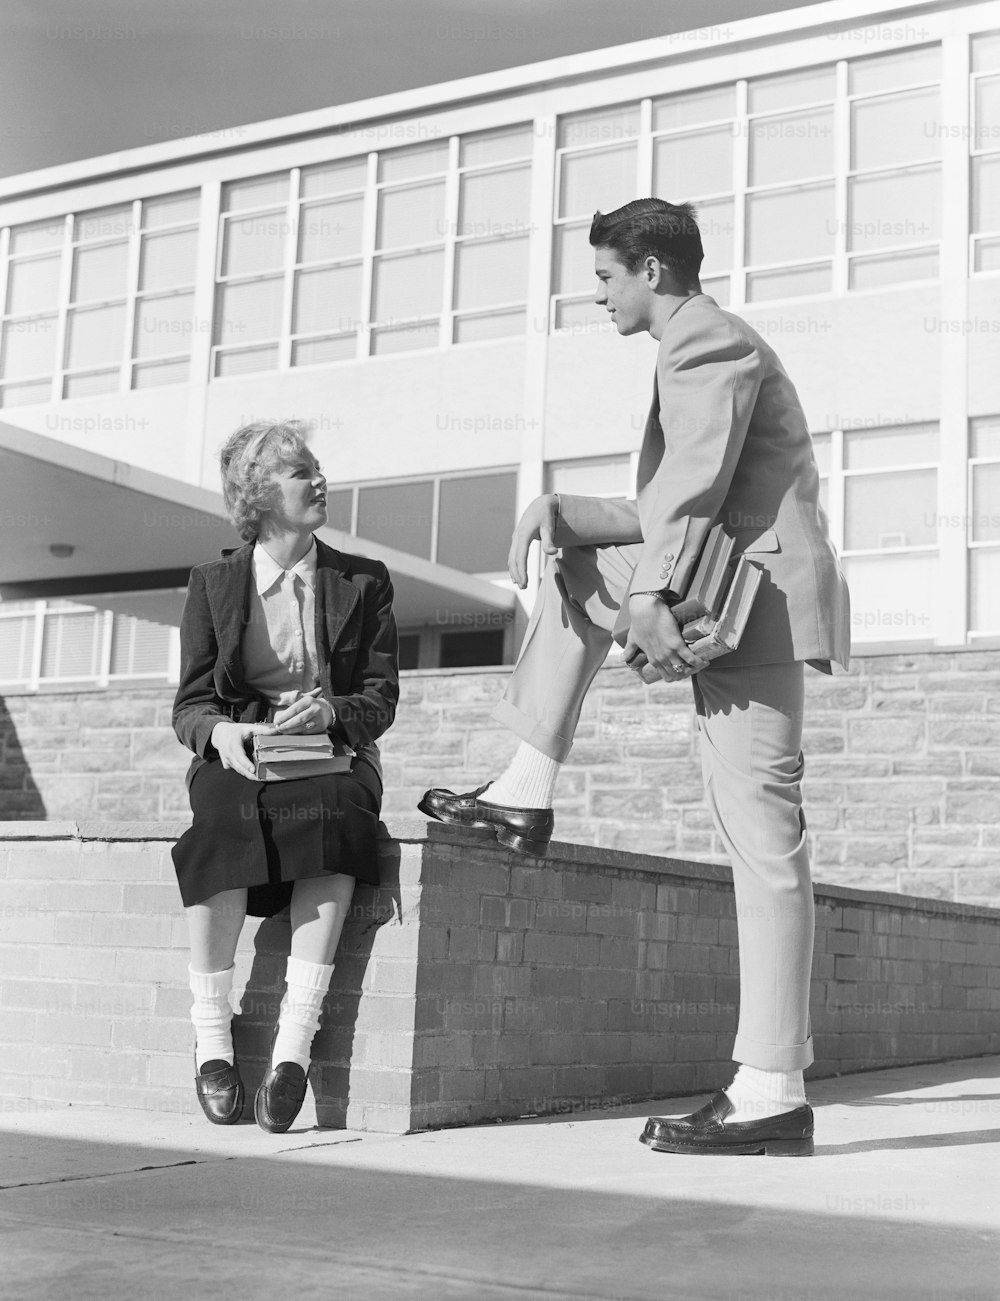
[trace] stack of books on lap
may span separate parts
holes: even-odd
[[[354,751],[344,744],[331,740],[328,735],[305,735],[260,734],[254,736],[253,752],[257,781],[285,780],[316,776],[321,774],[350,772]]]
[[[682,598],[670,608],[680,628],[685,641],[703,658],[711,660],[738,648],[761,581],[761,570],[741,554],[733,561],[734,541],[718,523],[709,533],[687,589]]]

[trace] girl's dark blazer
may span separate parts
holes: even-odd
[[[393,589],[387,568],[380,561],[338,552],[317,538],[315,633],[322,695],[333,707],[337,717],[329,735],[352,746],[359,758],[374,769],[381,787],[382,774],[376,740],[392,723],[398,698],[398,637],[392,607]],[[266,719],[269,703],[245,682],[240,654],[240,638],[248,616],[253,541],[238,549],[223,551],[221,559],[193,567],[181,623],[181,670],[171,721],[178,739],[196,754],[186,776],[188,787],[199,766],[218,755],[210,736],[220,719],[254,723]]]

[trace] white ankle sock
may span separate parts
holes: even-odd
[[[271,1068],[282,1062],[295,1062],[308,1072],[311,1059],[311,1044],[317,1030],[323,1001],[330,984],[334,966],[312,963],[290,956],[287,961],[286,974],[287,990],[280,1007],[277,1035],[272,1052]]]
[[[199,1071],[202,1064],[212,1060],[223,1060],[232,1065],[234,1058],[231,1027],[233,1011],[229,996],[233,985],[235,965],[224,971],[204,973],[195,972],[189,963],[189,981],[194,1000],[191,1011],[191,1018],[196,1034],[196,1055]]]
[[[480,798],[485,802],[519,808],[551,808],[553,790],[561,764],[525,742],[521,742],[508,768],[497,780],[491,783]]]
[[[802,1071],[767,1071],[741,1064],[732,1085],[724,1091],[735,1109],[726,1119],[732,1122],[759,1119],[789,1111],[806,1104],[806,1098]]]

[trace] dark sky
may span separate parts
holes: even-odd
[[[723,41],[727,23],[756,14],[797,7],[786,0],[0,0],[0,176],[350,101],[387,92],[692,29],[717,29]]]

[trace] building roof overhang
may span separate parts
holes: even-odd
[[[226,518],[221,493],[173,479],[0,421],[0,600],[185,586],[190,567],[216,557],[224,547],[240,546],[240,539]],[[397,620],[401,624],[446,624],[469,627],[485,621],[492,625],[512,617],[518,601],[515,592],[482,579],[328,527],[318,534],[334,548],[383,560],[393,576]],[[72,547],[71,555],[53,555],[52,547]]]

